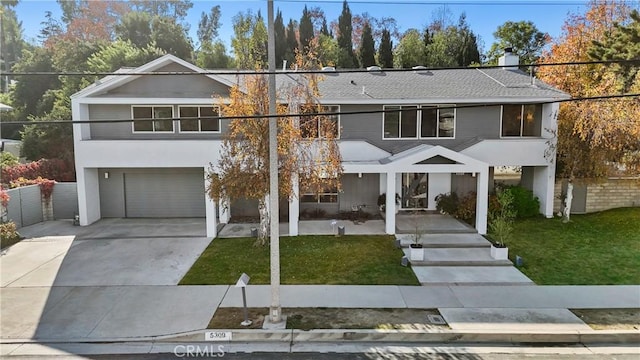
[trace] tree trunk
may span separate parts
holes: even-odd
[[[565,205],[563,213],[563,222],[569,222],[570,220],[570,213],[572,204],[573,194],[573,185],[572,180],[569,180],[567,188],[567,192],[565,200]]]
[[[258,230],[258,241],[257,239],[258,244],[263,246],[267,244],[267,241],[269,237],[270,226],[269,225],[269,210],[267,205],[269,196],[267,194],[264,199],[259,200],[258,206],[259,208],[260,222]]]

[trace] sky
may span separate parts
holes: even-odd
[[[395,17],[401,33],[411,28],[422,29],[431,22],[437,10],[445,7],[451,13],[453,22],[457,23],[458,18],[463,11],[466,15],[468,23],[473,31],[480,36],[485,53],[494,41],[493,32],[506,21],[532,21],[540,31],[548,33],[552,38],[558,37],[568,13],[580,13],[585,11],[587,1],[583,0],[456,0],[452,1],[410,0],[350,0],[349,6],[353,15],[365,13],[377,18],[386,17]],[[221,21],[220,38],[228,45],[233,34],[232,27],[232,18],[239,12],[250,9],[256,12],[260,10],[266,19],[266,0],[241,1],[227,0],[210,1],[206,0],[192,0],[194,5],[185,20],[191,24],[190,34],[195,41],[198,21],[202,12],[208,12],[215,5],[221,5]],[[58,20],[62,11],[55,0],[21,0],[16,9],[18,18],[22,22],[24,37],[27,41],[36,42],[41,23],[45,18],[45,11],[51,11]],[[305,4],[309,7],[321,7],[329,23],[338,18],[342,9],[342,0],[324,0],[308,1],[288,0],[274,1],[274,7],[281,10],[286,24],[289,18],[299,21]],[[640,0],[630,0],[637,4]]]

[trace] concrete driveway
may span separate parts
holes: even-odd
[[[194,323],[204,328],[228,287],[224,286],[185,287],[176,285],[212,240],[206,237],[204,219],[107,219],[86,227],[77,227],[66,221],[45,222],[21,229],[21,234],[28,238],[5,250],[0,258],[0,310],[2,317],[0,332],[2,338],[27,338],[48,339],[71,338],[103,338],[174,333],[193,330]],[[171,314],[172,321],[166,321],[166,314]]]

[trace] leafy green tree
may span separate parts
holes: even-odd
[[[393,55],[394,63],[394,67],[399,68],[406,68],[426,64],[426,48],[421,35],[419,31],[415,29],[409,29],[403,36],[395,50]]]
[[[152,34],[151,27],[151,16],[147,13],[136,11],[125,14],[115,28],[117,38],[124,41],[129,41],[134,45],[141,48],[146,46],[151,43]]]
[[[378,52],[378,62],[381,67],[386,68],[392,68],[394,59],[393,54],[393,44],[389,30],[385,29],[382,32],[380,44]]]
[[[49,90],[60,87],[60,81],[56,75],[47,75],[45,76],[15,76],[16,83],[11,94],[12,96],[12,103],[22,115],[17,117],[20,120],[25,121],[28,115],[41,115],[50,110],[53,105],[45,106],[43,95]],[[52,50],[40,47],[37,47],[31,50],[25,50],[21,59],[13,66],[13,71],[22,73],[37,72],[55,72],[52,59],[53,55]]]
[[[196,65],[202,68],[211,69],[220,69],[231,68],[233,65],[233,59],[227,55],[226,47],[221,41],[217,41],[212,44],[206,44],[201,47],[197,54]]]
[[[592,40],[593,45],[588,52],[590,58],[597,60],[639,60],[635,62],[619,63],[610,65],[620,81],[619,91],[622,93],[630,92],[635,82],[640,87],[640,79],[638,75],[640,71],[640,14],[638,10],[634,10],[629,14],[630,20],[625,26],[618,22],[614,23],[614,28],[610,35],[602,41]]]
[[[53,38],[58,36],[63,33],[61,25],[53,16],[52,11],[45,11],[45,21],[41,22],[42,27],[39,32],[38,38],[43,41],[45,46],[47,46],[46,40]]]
[[[340,55],[340,49],[338,45],[337,40],[331,36],[323,34],[320,34],[317,39],[318,47],[318,52],[317,56],[320,65],[325,66],[336,66]]]
[[[17,5],[17,1],[11,2],[7,2],[3,1],[0,10],[0,56],[2,63],[2,70],[8,74],[12,66],[19,60],[24,44],[21,24],[18,20],[15,12],[13,6]],[[8,92],[9,77],[2,77],[1,82],[0,91]]]
[[[267,30],[260,12],[254,15],[250,9],[245,13],[241,12],[234,16],[232,22],[233,22],[234,36],[231,43],[233,48],[236,66],[240,69],[251,69],[256,66],[263,68],[267,61]]]
[[[300,49],[306,49],[309,47],[309,43],[314,37],[314,31],[313,26],[309,12],[306,6],[305,6],[299,25],[299,31]]]
[[[151,38],[157,48],[164,50],[167,54],[172,54],[187,61],[191,60],[193,48],[191,41],[188,37],[186,29],[172,18],[168,17],[161,17],[157,16],[152,19],[152,34]]]
[[[287,50],[287,46],[286,29],[283,21],[282,12],[278,9],[274,22],[275,44],[275,53],[276,65],[278,66],[283,63]]]
[[[204,12],[201,13],[201,18],[198,24],[197,34],[200,45],[213,43],[214,39],[218,37],[219,29],[221,25],[220,20],[221,14],[220,5],[215,5],[217,6],[213,6],[208,14]]]
[[[140,66],[157,58],[165,54],[162,50],[149,45],[143,48],[136,47],[132,42],[119,40],[112,43],[102,46],[100,50],[90,56],[87,60],[87,66],[89,71],[94,72],[111,72],[125,66],[132,67]]]
[[[296,53],[298,50],[298,42],[296,36],[296,32],[297,26],[296,22],[290,19],[287,26],[286,35],[286,45],[287,43],[285,54],[285,58],[289,64],[293,64],[295,61]]]
[[[478,47],[477,38],[466,22],[466,16],[463,12],[460,17],[457,26],[451,25],[444,28],[434,25],[432,25],[423,32],[423,41],[425,45],[426,57],[426,65],[436,67],[446,67],[467,66],[480,63],[480,52]]]
[[[503,55],[504,48],[512,48],[513,52],[520,57],[520,62],[524,64],[536,63],[540,57],[543,49],[549,40],[549,35],[539,31],[532,21],[521,21],[517,22],[507,21],[503,25],[499,26],[493,34],[497,41],[493,43],[489,51],[486,56],[488,65],[497,65],[499,57]]]
[[[466,21],[466,15],[463,13],[460,17],[457,32],[457,54],[456,58],[457,62],[457,66],[468,66],[472,64],[480,64],[480,53],[476,35],[474,33],[470,28]]]
[[[50,159],[61,159],[71,166],[73,166],[74,157],[73,148],[73,134],[71,124],[55,124],[27,125],[22,132],[22,137],[21,156],[29,160],[36,161],[43,158]],[[67,120],[71,118],[71,113],[69,109],[58,109],[42,117],[34,117],[33,121]]]
[[[374,41],[371,28],[366,22],[363,28],[362,37],[360,43],[359,54],[360,67],[365,68],[371,66],[376,65],[375,56]]]
[[[183,21],[187,15],[189,10],[194,6],[191,0],[164,0],[160,1],[156,0],[131,0],[130,2],[133,10],[136,11],[146,12],[152,16],[165,17],[169,17],[176,21]]]
[[[342,68],[355,68],[357,65],[357,60],[354,54],[353,50],[352,31],[353,33],[352,16],[347,1],[343,1],[343,7],[342,12],[338,19],[338,34],[337,39],[340,50],[341,50],[339,59],[337,65]]]

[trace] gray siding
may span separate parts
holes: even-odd
[[[221,133],[179,133],[179,121],[174,121],[174,133],[134,133],[132,123],[130,122],[98,122],[90,124],[91,139],[106,140],[127,140],[134,139],[139,140],[152,139],[156,140],[165,139],[219,139],[222,137]],[[91,120],[121,120],[132,119],[132,105],[146,105],[142,104],[112,105],[113,104],[93,104],[89,106],[89,116]],[[228,126],[228,121],[221,121],[221,129],[223,133]],[[174,116],[178,118],[178,105],[168,104],[174,106]],[[213,105],[213,101],[209,104],[190,104],[193,105]]]
[[[461,146],[475,138],[482,139],[496,139],[500,137],[500,118],[501,110],[499,106],[470,108],[461,108],[456,110],[455,129],[455,138],[451,138],[418,140],[414,139],[382,139],[383,114],[364,114],[342,115],[340,120],[341,130],[341,139],[350,140],[365,140],[391,153],[397,153],[421,144],[427,144],[440,145],[452,149]],[[345,112],[360,111],[383,110],[383,105],[342,105],[340,111]]]
[[[243,199],[232,200],[230,208],[231,217],[259,217],[258,202],[257,200]],[[289,213],[289,205],[287,199],[280,199],[279,204],[279,216],[282,218],[286,218]]]
[[[362,210],[369,213],[376,214],[378,213],[377,201],[379,193],[379,174],[369,174],[363,173],[362,177],[358,177],[358,174],[345,174],[342,178],[342,191],[339,195],[339,211],[352,211],[352,206],[366,205]]]
[[[73,219],[76,214],[78,214],[78,209],[77,188],[76,183],[57,183],[54,187],[52,196],[54,215],[54,219]]]
[[[9,220],[14,222],[18,228],[35,224],[43,221],[43,215],[40,189],[38,185],[32,185],[14,189],[8,190],[10,201],[7,207],[7,215]]]
[[[100,97],[150,97],[159,98],[163,97],[172,98],[208,98],[220,96],[227,97],[229,93],[228,87],[218,82],[201,75],[160,75],[156,76],[143,76],[126,84],[101,95]],[[177,64],[172,64],[157,70],[157,72],[192,72],[192,71]]]

